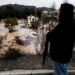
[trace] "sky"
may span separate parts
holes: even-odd
[[[61,4],[62,3],[64,3],[62,2],[66,0],[0,0],[0,7],[1,5],[10,4],[15,4],[26,5],[40,7],[51,7],[53,3],[55,3],[56,9],[60,9],[59,8]],[[75,0],[68,0],[68,2],[74,5],[75,4]]]

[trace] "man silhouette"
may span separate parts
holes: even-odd
[[[49,43],[48,45],[49,41],[50,43],[50,56],[51,58],[54,62],[54,74],[57,75],[67,75],[68,74],[67,71],[67,64],[69,63],[72,56],[72,54],[75,38],[75,22],[73,17],[73,13],[74,7],[73,5],[68,3],[64,3],[63,5],[62,3],[59,11],[59,22],[57,26],[56,25],[55,29],[50,32],[49,31],[46,35],[46,39],[44,52],[43,63],[44,65],[44,61],[47,54],[48,48]]]

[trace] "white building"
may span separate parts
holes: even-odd
[[[42,10],[42,14],[43,14],[47,15],[48,11],[44,10],[43,12]]]
[[[39,18],[32,15],[31,15],[27,17],[28,27],[31,27],[32,22],[37,21],[35,20],[39,20]]]

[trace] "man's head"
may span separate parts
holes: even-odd
[[[59,22],[67,21],[68,20],[72,20],[73,18],[73,14],[74,6],[73,5],[68,3],[63,3],[65,4],[61,4],[59,16]]]

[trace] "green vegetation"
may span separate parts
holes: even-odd
[[[52,22],[57,20],[57,12],[54,11],[56,10],[52,10],[49,12],[46,13],[48,14],[42,14],[42,18],[43,24],[46,24],[50,22],[51,20]]]
[[[37,29],[38,29],[39,23],[39,21],[35,21],[32,23],[32,27],[30,28]]]
[[[4,5],[0,6],[0,20],[3,19],[7,18],[8,17],[12,18],[15,17],[19,19],[23,19],[21,18],[27,19],[28,16],[31,15],[35,16],[35,12],[37,17],[41,18],[41,13],[43,10],[47,10],[49,8],[44,7],[38,8],[34,6],[27,6],[15,4],[7,4],[9,5]]]
[[[42,20],[43,24],[47,24],[50,20],[50,17],[44,14],[42,14]]]
[[[57,12],[55,8],[56,8],[55,1],[52,6],[52,7],[47,10],[49,12],[43,13],[42,13],[41,17],[44,25],[45,24],[46,24],[50,22],[51,20],[53,22],[57,20]]]
[[[18,22],[16,18],[12,18],[8,17],[8,18],[4,20],[5,24],[5,27],[10,28],[16,25],[18,25]]]

